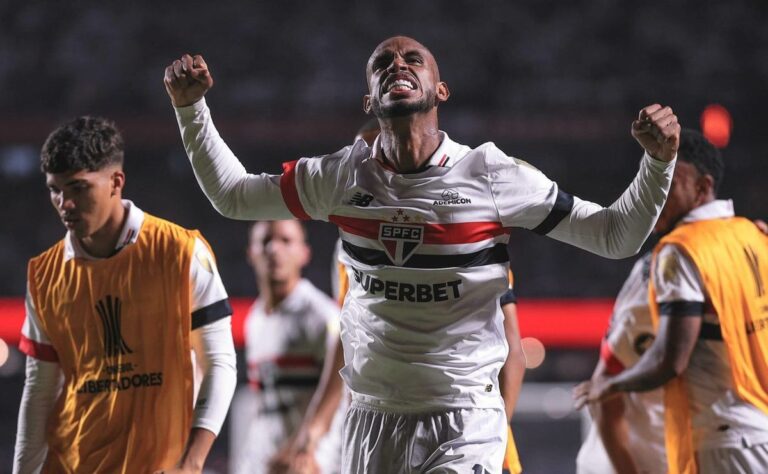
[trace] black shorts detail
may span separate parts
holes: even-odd
[[[536,227],[532,231],[541,235],[546,235],[570,213],[573,207],[574,201],[573,195],[570,194],[561,190],[559,190],[553,207],[548,216]]]
[[[226,317],[232,315],[232,309],[228,299],[224,299],[194,311],[191,316],[191,323],[192,331]]]

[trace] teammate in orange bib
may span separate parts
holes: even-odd
[[[649,304],[657,329],[657,338],[637,364],[615,377],[599,379],[576,388],[583,401],[602,399],[617,391],[641,391],[664,385],[665,439],[669,473],[768,472],[768,294],[764,283],[768,280],[768,238],[750,221],[734,216],[732,201],[715,199],[723,168],[719,152],[698,133],[684,130],[669,199],[656,226],[657,233],[665,234],[654,251],[649,292]]]
[[[125,182],[122,137],[110,121],[83,116],[53,131],[42,149],[42,165],[51,200],[68,231],[66,237],[29,262],[26,318],[19,347],[27,356],[27,377],[21,404],[14,465],[14,472],[118,473],[172,472],[178,468],[200,470],[214,439],[223,422],[236,381],[229,303],[208,245],[200,234],[147,214],[121,196]],[[195,413],[193,349],[205,372]]]

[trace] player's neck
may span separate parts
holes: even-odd
[[[89,236],[79,239],[80,244],[83,249],[90,256],[98,258],[107,258],[113,255],[115,252],[120,234],[125,224],[128,214],[119,198],[117,202],[105,224],[98,230]]]
[[[298,284],[301,278],[297,277],[284,281],[279,281],[271,280],[262,282],[260,290],[261,298],[263,299],[265,311],[270,313],[278,306],[292,293]]]
[[[400,173],[410,173],[418,171],[423,168],[440,145],[441,140],[437,124],[436,115],[417,115],[395,119],[383,124],[380,138],[381,150],[386,160]]]

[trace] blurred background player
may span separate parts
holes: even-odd
[[[231,335],[230,306],[210,250],[200,234],[142,212],[133,202],[121,199],[126,179],[123,170],[123,139],[111,121],[93,117],[80,117],[55,129],[42,147],[41,164],[52,203],[67,230],[65,238],[29,262],[26,314],[20,348],[27,356],[26,379],[20,407],[13,473],[62,472],[200,472],[212,444],[224,421],[236,382],[235,353]],[[193,414],[193,362],[189,353],[194,346],[204,375]]]
[[[249,263],[253,267],[259,287],[259,296],[245,320],[246,356],[249,385],[238,391],[233,406],[230,467],[233,473],[267,473],[269,461],[300,424],[319,378],[328,341],[338,339],[338,307],[335,302],[300,275],[310,259],[310,251],[302,224],[294,219],[268,222],[257,222],[250,228],[247,255]],[[338,469],[340,453],[340,441],[337,437],[335,447],[339,454],[323,457],[312,472],[333,473]]]
[[[651,269],[650,302],[651,314],[658,326],[656,340],[635,365],[614,376],[598,378],[575,387],[574,392],[578,404],[602,400],[619,392],[648,390],[664,385],[665,421],[665,441],[669,472],[734,473],[768,472],[768,320],[765,316],[768,300],[765,283],[768,279],[768,239],[754,223],[734,216],[733,202],[717,199],[717,190],[723,176],[723,163],[719,152],[699,133],[687,130],[681,137],[679,158],[668,200],[656,225],[656,233],[666,234],[655,248]]]
[[[664,421],[662,388],[643,392],[628,393],[607,398],[590,406],[591,426],[577,457],[577,474],[650,473],[666,473],[666,456],[664,446]],[[602,342],[599,360],[593,375],[593,379],[617,374],[636,363],[653,342],[655,333],[648,304],[648,289],[651,255],[649,251],[636,262],[616,298],[607,333]]]

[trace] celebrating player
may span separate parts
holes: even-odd
[[[342,261],[351,271],[350,289],[342,311],[342,335],[345,363],[341,373],[353,396],[346,418],[342,471],[346,473],[410,472],[500,472],[506,444],[506,416],[497,378],[508,353],[499,299],[508,287],[508,227],[524,227],[608,257],[619,258],[635,254],[651,230],[665,200],[673,169],[679,134],[677,119],[669,108],[653,105],[642,110],[631,131],[646,151],[637,176],[620,198],[607,208],[571,196],[528,163],[509,157],[490,142],[474,149],[456,143],[438,128],[437,107],[449,98],[448,86],[441,81],[436,61],[428,49],[410,37],[392,37],[377,46],[366,67],[369,92],[364,98],[364,110],[377,116],[382,132],[371,148],[361,140],[333,154],[286,163],[282,176],[248,174],[217,133],[203,95],[214,83],[203,57],[185,55],[165,69],[165,85],[176,111],[183,140],[199,183],[215,208],[227,217],[249,219],[301,218],[327,220],[339,226],[343,245]]]

